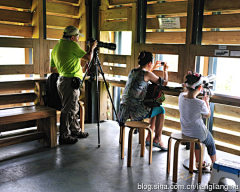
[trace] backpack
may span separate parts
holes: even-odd
[[[159,106],[165,101],[165,96],[163,92],[161,90],[161,85],[160,85],[153,83],[149,85],[147,89],[147,93],[145,98],[144,101],[144,105],[145,105],[149,107],[153,107],[151,108]]]
[[[60,97],[58,93],[57,86],[57,82],[59,75],[58,73],[52,73],[48,78],[46,81],[45,88],[46,93],[43,97],[44,103],[44,105],[49,107],[54,108],[57,110],[61,110],[62,108],[61,98]]]

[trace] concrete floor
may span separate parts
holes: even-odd
[[[101,145],[98,149],[97,124],[86,124],[84,129],[91,134],[87,139],[82,139],[74,145],[59,145],[55,148],[48,148],[40,144],[36,141],[0,148],[0,192],[77,192],[81,191],[86,192],[113,192],[118,191],[123,192],[132,191],[190,191],[188,189],[170,190],[158,189],[163,185],[169,188],[173,187],[172,182],[172,172],[166,176],[166,164],[167,152],[163,152],[155,147],[153,149],[153,161],[151,165],[148,164],[148,147],[146,147],[145,153],[145,157],[140,157],[140,146],[138,143],[138,135],[134,135],[132,167],[127,167],[127,148],[128,128],[126,132],[125,159],[120,159],[119,130],[118,124],[113,121],[107,121],[100,124],[100,131]],[[178,183],[175,187],[182,185],[185,187],[197,184],[197,173],[191,175],[182,165],[183,161],[188,158],[189,151],[185,150],[185,146],[181,145],[179,155]],[[217,151],[217,158],[221,158],[234,159],[234,161],[240,161],[240,157],[223,152]],[[201,186],[206,188],[211,174],[203,174]],[[221,181],[224,184],[234,185],[234,181],[225,179]],[[207,189],[197,189],[192,191],[211,191]],[[167,143],[168,137],[163,135],[163,140]],[[212,190],[215,191],[227,191],[225,190]]]

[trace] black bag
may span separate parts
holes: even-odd
[[[73,77],[72,80],[71,84],[72,88],[77,89],[81,88],[80,87],[81,81],[81,79],[77,77]]]
[[[165,101],[165,96],[163,92],[161,91],[161,87],[163,86],[153,83],[151,84],[149,84],[147,91],[146,97],[145,97],[144,101],[144,105],[148,106],[149,107],[153,107],[151,108],[159,106]]]
[[[52,73],[48,78],[46,82],[45,87],[46,95],[43,96],[44,104],[46,106],[54,108],[57,110],[61,110],[62,108],[61,98],[60,97],[58,93],[57,86],[57,82],[59,75],[58,73]]]

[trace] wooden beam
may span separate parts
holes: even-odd
[[[164,103],[167,104],[175,106],[178,106],[178,97],[170,95],[165,94],[166,101],[165,99]]]
[[[113,66],[103,65],[102,68],[103,68],[103,72],[108,74],[121,75],[126,76],[129,74],[126,72],[126,68],[125,67],[121,67]]]
[[[221,115],[225,115],[233,117],[238,118],[240,117],[240,107],[236,107],[225,105],[219,104],[215,104],[214,107],[214,113],[220,114]]]
[[[99,54],[99,58],[101,62],[103,62],[116,63],[116,62],[120,64],[127,64],[127,60],[128,56],[130,59],[130,56],[126,55],[122,55],[106,54]]]
[[[57,39],[61,39],[63,35],[63,29],[55,29],[47,28],[47,38]]]
[[[83,37],[80,36],[79,38],[79,41],[87,41],[87,17],[86,8],[85,1],[81,1],[79,8],[79,16],[78,16],[79,18],[78,22],[79,22],[78,24],[80,32],[85,36]]]
[[[75,6],[78,6],[79,5],[79,1],[81,0],[46,0],[49,1],[54,2],[67,4]]]
[[[79,24],[79,20],[74,18],[70,18],[64,17],[59,16],[47,15],[47,19],[46,20],[47,26],[61,27],[64,28],[67,26],[72,25],[78,28]]]
[[[18,74],[33,74],[34,72],[33,65],[29,64],[31,65],[24,64],[26,65],[0,65],[0,75]]]
[[[148,4],[147,7],[147,16],[154,15],[169,15],[178,14],[187,13],[187,8],[188,2],[181,1],[183,2],[171,2],[152,4]]]
[[[20,23],[31,24],[32,22],[32,14],[29,12],[23,12],[11,10],[1,10],[0,8],[0,21],[4,21]]]
[[[172,129],[181,131],[181,126],[180,122],[174,121],[169,119],[165,119],[164,123],[164,127],[167,127]]]
[[[239,122],[227,119],[223,119],[218,117],[214,117],[213,120],[213,126],[216,127],[231,131],[239,132],[240,130],[240,124]]]
[[[33,48],[33,42],[37,40],[32,39],[16,38],[0,37],[0,47],[9,47],[24,48]]]
[[[110,22],[104,22],[101,27],[100,30],[101,31],[128,31],[132,29],[129,29],[128,22],[126,21],[118,21],[114,22],[112,21]]]
[[[5,1],[7,0],[0,0],[0,6],[4,6],[9,7],[23,9],[31,9],[32,1],[32,0],[9,0]]]
[[[164,107],[165,111],[165,115],[169,117],[178,118],[180,118],[180,113],[178,109],[172,108],[165,106]]]
[[[144,51],[144,50],[147,51],[151,52],[155,54],[171,54],[178,55],[179,51],[179,47],[184,46],[185,45],[179,45],[175,44],[177,45],[160,44],[136,44],[134,45],[139,47],[139,52]]]
[[[216,56],[214,51],[219,49],[219,46],[215,45],[192,45],[193,48],[194,46],[195,52],[192,54],[196,56],[200,56],[217,57],[227,57],[240,58],[240,56]],[[229,55],[231,52],[232,51],[240,51],[240,46],[226,46],[226,50],[229,50]]]
[[[102,13],[103,11],[103,16],[105,16],[101,19],[106,20],[121,19],[126,18],[124,19],[128,18],[128,8],[123,8],[119,9],[113,9],[101,11]]]
[[[112,5],[119,5],[126,4],[137,3],[137,0],[109,0],[109,4]]]
[[[178,82],[178,73],[176,72],[168,72],[168,77],[169,81],[174,82]],[[161,76],[161,78],[163,74],[162,71],[158,70],[154,70],[156,71],[152,71],[158,76]]]
[[[67,17],[72,17],[77,18],[79,15],[79,9],[78,7],[66,4],[64,4],[53,2],[48,2],[47,0],[46,5],[46,11],[48,15],[57,15]]]
[[[19,103],[23,103],[34,102],[35,98],[36,98],[36,94],[34,93],[22,93],[18,94],[8,94],[0,95],[0,105],[14,104]]]
[[[184,44],[185,42],[186,36],[186,32],[147,32],[146,35],[146,43],[171,43]]]
[[[227,134],[226,132],[221,132],[217,130],[213,129],[212,136],[213,136],[215,140],[227,143],[234,145],[240,146],[240,142],[239,137],[238,135]]]
[[[1,27],[0,34],[1,35],[14,36],[31,37],[32,37],[32,26],[24,26],[16,25],[4,24],[0,24],[0,29]]]
[[[207,0],[205,3],[204,7],[204,11],[209,12],[214,12],[234,10],[239,10],[240,8],[240,1],[238,0],[233,0],[229,1],[223,0]]]

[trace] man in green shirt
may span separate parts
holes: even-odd
[[[59,42],[53,49],[51,55],[51,61],[50,65],[52,73],[59,73],[59,77],[57,83],[58,92],[60,97],[62,101],[62,107],[60,119],[60,129],[59,144],[72,144],[77,142],[79,140],[76,138],[86,138],[89,134],[85,132],[82,132],[78,121],[78,116],[79,106],[78,102],[80,94],[79,88],[75,88],[72,86],[73,80],[79,80],[83,78],[82,69],[80,62],[80,58],[81,58],[87,61],[91,61],[93,56],[93,51],[97,45],[97,40],[90,44],[90,48],[88,53],[81,49],[77,43],[79,39],[79,35],[83,36],[76,27],[72,26],[65,27],[64,33],[62,38]]]

